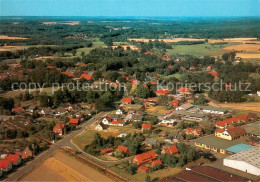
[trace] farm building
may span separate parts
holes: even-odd
[[[246,131],[243,129],[239,127],[235,127],[231,126],[224,129],[218,128],[215,132],[215,136],[220,138],[228,140],[232,140],[237,139],[246,135]]]
[[[224,159],[223,164],[226,166],[239,170],[252,174],[258,176],[260,175],[260,146],[256,146],[238,153],[230,156]]]
[[[201,137],[193,140],[189,142],[190,145],[194,145],[196,147],[204,149],[209,151],[216,152],[223,154],[225,154],[228,152],[227,149],[228,148],[237,144],[248,144],[248,137],[244,137],[234,140],[225,140],[221,138],[216,137],[213,135],[208,135],[210,136]]]
[[[238,153],[253,147],[252,145],[244,144],[238,144],[233,146],[232,146],[226,149],[228,151],[234,153]]]
[[[260,121],[256,121],[258,122],[251,123],[241,126],[241,128],[243,128],[246,132],[252,136],[256,136],[256,137],[258,136],[259,138],[260,134]]]
[[[205,113],[214,114],[219,115],[223,115],[229,112],[228,111],[227,109],[217,108],[210,107],[206,106],[200,106],[201,110]]]

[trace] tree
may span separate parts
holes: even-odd
[[[209,102],[208,101],[203,94],[200,94],[196,100],[194,102],[195,105],[205,105]]]
[[[141,85],[137,87],[137,97],[144,98],[148,98],[150,94],[149,88],[145,87],[142,85]]]
[[[72,55],[75,56],[76,54],[76,50],[74,48],[72,51]]]

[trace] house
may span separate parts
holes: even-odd
[[[179,142],[180,142],[184,140],[184,138],[180,133],[176,132],[172,132],[168,134],[167,137],[171,139],[173,143],[174,142],[176,143]]]
[[[217,129],[218,128],[222,128],[222,129],[228,126],[232,126],[231,125],[239,122],[238,118],[235,118],[234,117],[220,121],[217,121],[216,124]]]
[[[132,114],[132,116],[131,121],[134,122],[138,122],[142,121],[143,117],[143,115],[136,113]]]
[[[121,101],[121,104],[132,104],[132,98],[130,97],[123,97]]]
[[[77,118],[70,118],[69,123],[69,124],[78,125],[79,125],[79,119]]]
[[[223,139],[230,140],[234,140],[239,138],[245,135],[246,134],[245,130],[239,127],[232,127],[232,126],[225,129],[222,129],[220,128],[215,131],[215,136]]]
[[[120,108],[116,110],[116,114],[119,115],[123,115],[124,113],[124,112],[123,108]]]
[[[186,104],[183,104],[176,108],[176,111],[187,111],[193,108],[195,106],[189,103],[184,103]]]
[[[28,148],[30,147],[26,147],[23,151],[16,151],[15,154],[19,155],[21,159],[27,159],[33,157],[33,152]]]
[[[47,108],[43,108],[40,110],[40,114],[46,115],[50,115],[52,111],[53,110],[49,107]]]
[[[95,130],[99,131],[103,131],[105,128],[105,124],[104,126],[103,122],[100,122],[97,126],[96,124]]]
[[[158,125],[167,127],[168,126],[172,126],[181,121],[179,120],[181,119],[177,119],[173,117],[175,116],[167,116],[163,117],[163,119],[159,121]]]
[[[194,129],[195,128],[186,128],[185,132],[187,136],[188,135],[192,135],[193,134],[195,136],[201,136],[203,133],[202,129],[198,128]]]
[[[6,159],[0,159],[0,170],[6,172],[10,171],[12,169],[12,165],[10,161]]]
[[[119,150],[125,154],[129,155],[130,153],[129,149],[127,148],[129,147],[122,146],[118,146],[116,150]]]
[[[11,164],[16,166],[20,164],[21,163],[21,159],[19,155],[15,154],[8,154],[4,159],[9,161],[10,163],[11,161]]]
[[[170,102],[170,106],[174,107],[178,107],[180,103],[177,99],[175,99]]]
[[[36,108],[36,105],[31,105],[30,107],[29,105],[28,111],[32,113],[36,110],[37,106]]]
[[[239,122],[247,123],[248,121],[248,115],[238,115],[237,117]]]
[[[12,112],[17,113],[23,112],[25,110],[21,107],[16,107],[12,109]]]
[[[177,90],[178,95],[179,94],[186,95],[191,95],[190,88],[186,87],[179,87]]]
[[[160,89],[158,90],[154,93],[158,96],[165,96],[169,94],[169,91],[165,89]]]
[[[208,72],[209,74],[216,78],[217,78],[218,74],[217,72]]]
[[[147,130],[151,130],[152,129],[152,125],[151,124],[147,124],[145,123],[143,124],[142,125],[142,131]]]
[[[58,124],[54,126],[53,131],[55,134],[62,135],[64,131],[65,127],[65,124],[63,122],[59,122]]]
[[[178,153],[178,149],[177,149],[176,145],[172,145],[170,146],[169,146],[165,148],[163,148],[161,153],[164,154],[172,154],[170,155],[177,154]]]
[[[195,68],[195,66],[191,66],[190,69],[190,70],[194,70]]]
[[[162,163],[160,159],[156,159],[158,160],[154,160],[151,164],[152,168],[153,167],[157,165],[162,165]]]
[[[80,79],[84,79],[89,81],[94,79],[93,75],[84,73],[82,75],[81,73]]]
[[[156,156],[154,151],[152,150],[141,154],[135,155],[135,157],[133,159],[133,163],[137,163],[135,164],[140,165],[150,162],[151,162],[156,159],[157,159],[157,156]]]
[[[126,123],[124,120],[120,119],[116,120],[114,120],[110,123],[107,125],[120,126],[124,126]]]
[[[137,170],[139,172],[146,174],[152,171],[151,168],[150,168],[146,166],[139,166]]]
[[[146,138],[145,141],[143,141],[144,144],[150,147],[155,146],[158,144],[158,140],[153,138]]]
[[[56,110],[56,114],[55,115],[57,116],[64,115],[68,112],[67,111],[66,109],[62,107],[58,107]]]
[[[103,149],[99,152],[102,154],[107,154],[112,153],[114,149],[112,148],[105,148],[107,149]]]
[[[108,117],[110,116],[105,116],[102,121],[103,124],[108,125],[110,124],[108,123],[111,123],[113,119],[114,118]]]
[[[212,69],[212,66],[210,65],[205,69],[209,71]]]
[[[69,77],[75,77],[74,73],[73,72],[65,71],[66,72],[61,72],[61,74],[66,75]]]
[[[145,107],[154,106],[158,105],[157,104],[157,100],[159,99],[155,98],[147,98],[146,102],[144,103]]]

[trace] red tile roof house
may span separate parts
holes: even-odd
[[[216,127],[218,128],[222,128],[222,129],[228,126],[230,126],[235,123],[238,123],[239,122],[238,118],[230,118],[225,120],[219,121],[216,122]]]
[[[161,153],[164,154],[172,154],[170,155],[177,154],[178,153],[178,149],[177,149],[176,145],[172,145],[170,146],[169,146],[165,148],[163,148]]]
[[[207,72],[216,78],[218,75],[218,73],[216,72]]]
[[[75,77],[74,73],[66,71],[65,72],[61,72],[61,74],[66,75],[69,77]]]
[[[116,150],[120,150],[121,151],[125,154],[129,155],[130,153],[129,149],[127,148],[129,147],[122,146],[118,146]]]
[[[94,79],[93,75],[88,74],[84,73],[80,76],[80,79],[82,79],[82,78],[89,81]]]
[[[79,125],[79,119],[77,118],[70,118],[69,123],[69,124],[78,125]]]
[[[152,129],[152,125],[150,124],[144,124],[146,123],[142,124],[142,131],[147,130],[151,130]]]
[[[195,136],[201,136],[203,133],[202,129],[198,128],[194,129],[195,128],[186,128],[185,133],[188,135],[193,134]]]
[[[6,172],[10,171],[12,169],[12,165],[10,161],[6,159],[0,159],[0,170]]]
[[[107,125],[119,126],[123,126],[127,123],[123,120],[122,119],[118,120],[114,120],[110,123]]]
[[[65,125],[64,123],[60,122],[55,126],[54,125],[53,131],[55,134],[62,135],[64,131]]]
[[[21,163],[21,159],[19,155],[15,154],[9,154],[3,159],[9,160],[7,161],[11,162],[12,165],[16,165],[16,166],[20,164]]]
[[[187,96],[186,95],[190,96],[188,95],[191,95],[190,88],[184,87],[180,87],[179,89],[178,87],[177,93]]]
[[[112,148],[105,148],[107,149],[103,149],[99,152],[102,154],[107,154],[112,153],[114,149]]]
[[[172,107],[178,107],[180,103],[179,101],[175,99],[176,100],[172,100],[170,104]]]
[[[132,104],[132,98],[130,97],[123,97],[121,101],[122,104]]]
[[[16,107],[12,109],[12,112],[17,113],[24,111],[25,110],[21,107]]]
[[[162,163],[160,159],[156,159],[158,160],[153,161],[151,164],[152,168],[153,167],[157,165],[162,165]]]
[[[229,140],[234,140],[246,135],[246,131],[243,129],[239,127],[235,127],[231,126],[224,129],[220,129],[220,128],[216,130],[215,135],[215,136]]]
[[[165,96],[169,94],[169,91],[165,89],[160,89],[158,90],[154,93],[158,96],[162,96],[161,95]]]
[[[135,157],[133,159],[133,163],[137,163],[135,164],[140,165],[148,163],[153,161],[157,159],[157,156],[156,156],[154,151],[152,150],[141,154],[135,155]]]
[[[33,152],[28,148],[30,147],[26,147],[23,151],[17,151],[14,153],[18,155],[22,158],[20,159],[27,159],[33,157]]]
[[[146,166],[142,166],[138,167],[138,170],[136,171],[146,174],[152,171],[151,168],[150,168]]]

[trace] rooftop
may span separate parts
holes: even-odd
[[[233,146],[232,146],[226,149],[227,150],[234,153],[238,153],[253,147],[252,145],[244,144],[238,144]]]
[[[256,121],[258,122],[251,123],[241,126],[241,128],[242,128],[248,133],[252,133],[250,134],[258,135],[259,137],[260,133],[260,121]]]
[[[257,146],[253,147],[238,153],[230,156],[225,159],[227,159],[241,161],[243,161],[252,165],[258,168],[260,168],[260,146]]]
[[[226,149],[237,144],[248,144],[247,139],[248,141],[248,137],[243,137],[235,140],[229,141],[231,140],[226,140],[215,136],[213,135],[209,135],[204,137],[195,139],[190,141],[189,143],[193,145],[194,145],[195,142],[208,145],[209,146],[215,147],[221,149]]]

